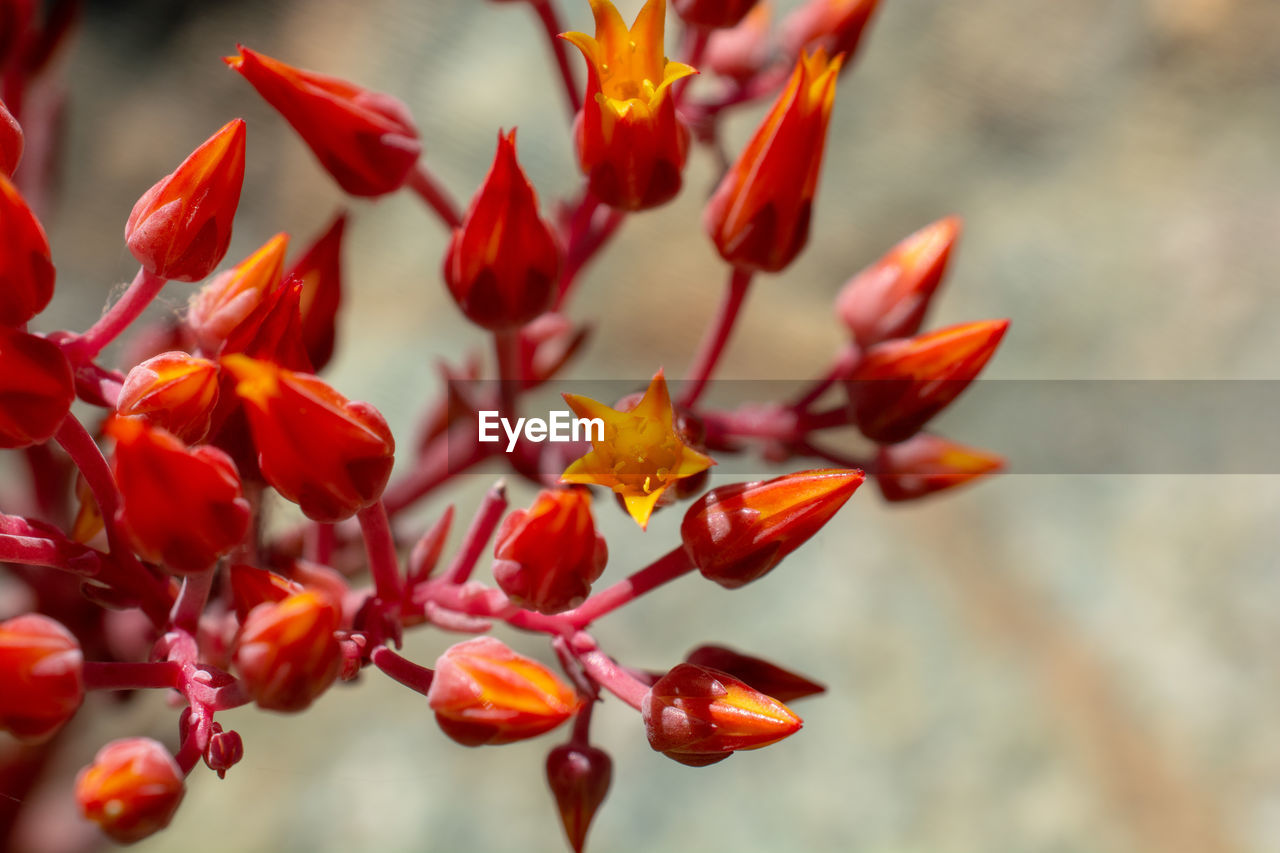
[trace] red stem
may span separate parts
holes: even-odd
[[[415,691],[425,695],[428,691],[434,675],[434,671],[408,660],[385,646],[380,646],[372,651],[371,662],[391,678]]]
[[[185,577],[176,601],[171,611],[170,620],[172,625],[193,635],[197,633],[200,617],[204,610],[212,585],[215,569],[211,568],[203,572]]]
[[[377,597],[385,602],[398,602],[402,594],[402,584],[395,543],[384,502],[380,501],[360,511],[358,517]]]
[[[508,505],[505,493],[505,484],[500,480],[485,496],[466,534],[461,547],[454,560],[440,578],[443,583],[455,585],[465,583],[470,576],[486,545],[506,510]]]
[[[414,470],[386,490],[382,499],[389,515],[393,516],[410,506],[448,480],[486,459],[497,445],[478,443],[476,425],[472,420],[459,424],[437,437],[419,457]],[[466,454],[458,454],[459,447],[466,448]]]
[[[575,118],[582,105],[580,91],[570,64],[567,45],[559,36],[565,30],[551,0],[531,0],[531,5],[546,32],[549,44],[562,80],[571,118]]]
[[[407,184],[426,204],[432,208],[448,228],[453,229],[462,226],[462,217],[459,207],[436,177],[419,161],[409,175]]]
[[[499,381],[500,409],[501,416],[514,421],[516,417],[516,398],[524,383],[524,379],[520,356],[520,342],[518,330],[500,330],[494,332],[494,343]]]
[[[577,657],[587,674],[598,684],[635,709],[640,710],[642,702],[649,691],[649,687],[620,667],[601,650],[593,648],[591,650],[577,653]]]
[[[694,567],[683,547],[678,546],[651,564],[612,586],[588,598],[585,602],[575,609],[559,614],[559,618],[567,621],[580,630],[606,614],[638,598],[652,590],[691,571]]]
[[[126,328],[143,313],[165,285],[166,280],[142,268],[119,300],[83,334],[68,341],[64,348],[65,353],[73,364],[91,361]]]
[[[734,267],[731,273],[729,284],[717,315],[702,342],[693,363],[689,378],[690,382],[681,398],[681,405],[687,408],[693,408],[700,398],[726,346],[742,306],[753,275],[751,271]]]
[[[825,376],[815,382],[799,397],[791,404],[791,408],[798,411],[806,409],[818,400],[829,387],[849,375],[861,359],[862,354],[857,345],[851,341],[840,353]]]

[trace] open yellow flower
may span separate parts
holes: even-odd
[[[664,49],[665,0],[648,0],[629,30],[611,0],[590,0],[596,24],[595,37],[573,31],[561,36],[580,49],[589,66],[586,96],[574,132],[580,165],[589,180],[591,190],[607,205],[630,210],[651,208],[672,199],[680,189],[688,145],[688,131],[678,119],[669,87],[677,80],[698,72],[686,64],[666,61]]]
[[[664,491],[678,480],[700,473],[716,463],[710,458],[687,445],[676,430],[674,412],[663,373],[660,369],[652,380],[642,399],[630,411],[620,411],[585,397],[569,394],[562,395],[570,407],[580,418],[603,420],[604,438],[592,441],[593,450],[569,465],[561,477],[562,482],[606,486],[621,496],[630,514],[643,529]]]

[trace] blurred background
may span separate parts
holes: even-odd
[[[693,578],[657,592],[599,625],[601,645],[630,665],[664,670],[701,642],[719,642],[793,667],[829,685],[827,695],[799,704],[806,728],[785,743],[701,769],[684,768],[649,750],[636,714],[612,700],[597,711],[596,741],[615,757],[615,783],[588,840],[594,851],[857,851],[861,853],[1235,853],[1280,850],[1280,619],[1280,480],[1274,476],[1010,474],[949,498],[892,509],[868,485],[826,531],[765,580],[733,593]],[[840,83],[809,248],[788,271],[758,280],[720,372],[724,378],[793,380],[820,374],[846,337],[830,306],[840,284],[910,232],[948,213],[963,215],[966,228],[932,324],[1010,316],[1014,325],[986,375],[1006,379],[1275,379],[1280,358],[1280,167],[1280,5],[1273,0],[883,1],[854,68]],[[327,376],[340,391],[381,408],[407,449],[416,417],[436,391],[435,360],[486,345],[449,300],[438,273],[447,234],[413,196],[348,203],[295,135],[221,59],[237,43],[401,97],[418,121],[430,166],[461,202],[471,196],[490,164],[498,128],[519,127],[520,158],[546,206],[578,185],[561,94],[541,32],[525,5],[458,0],[195,2],[92,2],[60,75],[69,90],[60,190],[43,211],[59,273],[58,293],[39,328],[85,328],[137,269],[120,236],[135,198],[232,116],[248,120],[248,172],[228,264],[285,230],[302,246],[345,203],[352,209],[339,354]],[[136,846],[137,851],[560,851],[564,844],[541,766],[555,739],[468,751],[440,735],[423,699],[372,673],[295,717],[236,710],[218,718],[243,733],[247,757],[222,780],[198,769],[172,829]],[[680,377],[721,294],[725,272],[698,219],[718,164],[697,149],[676,202],[632,219],[584,278],[571,315],[596,323],[590,348],[571,377],[644,380],[659,366]],[[152,695],[121,709],[82,715],[60,772],[68,780],[107,737],[149,732],[174,745],[176,712]],[[612,546],[605,583],[622,577],[674,542],[680,513],[660,513],[645,535],[604,500],[597,514]],[[467,475],[450,494],[464,517],[496,474]],[[428,664],[454,637],[419,631],[405,653]],[[765,106],[732,115],[724,138],[736,154]],[[586,0],[558,3],[570,28],[591,31]],[[543,641],[498,632],[522,650],[547,659]],[[159,311],[180,309],[191,290],[173,284]],[[437,496],[416,519],[433,518],[446,503]],[[533,488],[518,484],[512,505],[527,504]],[[621,0],[628,22],[641,2]]]

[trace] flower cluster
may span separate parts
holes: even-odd
[[[0,730],[44,750],[0,773],[33,783],[89,691],[169,690],[182,708],[172,745],[142,735],[108,742],[73,782],[82,815],[123,844],[164,829],[184,800],[187,777],[201,761],[221,777],[255,748],[215,718],[241,704],[279,713],[303,712],[335,685],[374,670],[421,694],[444,735],[468,747],[508,744],[569,728],[547,757],[546,777],[571,847],[579,852],[615,771],[609,755],[591,740],[592,707],[610,695],[636,710],[636,728],[656,752],[695,768],[780,742],[803,725],[788,704],[824,690],[817,682],[760,657],[703,644],[665,672],[640,671],[600,648],[591,626],[653,589],[695,572],[729,591],[760,580],[821,531],[870,475],[888,501],[907,501],[950,489],[1000,469],[1002,459],[925,430],[991,359],[1008,324],[1000,319],[921,332],[930,302],[942,283],[961,224],[952,216],[911,235],[846,283],[835,304],[849,341],[824,372],[789,398],[720,409],[703,399],[757,276],[787,269],[809,242],[830,117],[876,0],[811,0],[775,29],[753,0],[649,0],[630,27],[609,0],[590,0],[595,33],[562,32],[552,0],[503,0],[536,11],[565,84],[581,186],[572,197],[545,208],[519,162],[515,129],[499,131],[492,167],[463,210],[431,171],[408,106],[395,98],[242,46],[226,62],[277,112],[341,189],[359,198],[411,191],[449,235],[440,278],[460,312],[494,348],[495,370],[446,368],[446,378],[491,378],[493,383],[450,383],[429,411],[395,478],[397,443],[383,415],[319,377],[336,350],[346,212],[289,260],[290,235],[274,234],[244,259],[226,259],[246,169],[246,122],[232,118],[140,196],[124,221],[124,244],[141,266],[131,285],[87,331],[40,334],[28,328],[55,296],[54,254],[27,196],[47,188],[47,174],[25,167],[24,130],[47,114],[18,101],[65,30],[57,20],[0,19],[0,63],[9,103],[0,107],[0,447],[23,454],[34,478],[31,500],[0,516],[0,560],[35,609],[0,616]],[[724,301],[675,394],[657,363],[647,387],[608,401],[564,393],[572,412],[603,425],[576,453],[523,441],[508,452],[479,440],[481,411],[516,419],[530,391],[562,381],[587,336],[570,309],[582,272],[635,214],[661,207],[684,189],[686,164],[700,146],[725,151],[721,118],[739,106],[771,98],[772,107],[724,170],[702,212],[704,235],[726,263]],[[539,489],[527,507],[511,510],[501,483],[486,496],[446,561],[453,508],[426,530],[415,529],[406,512],[467,468],[505,467]],[[648,566],[626,566],[628,549],[608,546],[595,521],[612,494],[643,533],[653,516],[685,500],[679,541]],[[499,622],[549,640],[548,660],[535,659],[488,635],[454,643],[429,666],[399,654],[402,632],[423,626],[480,635]],[[753,452],[790,472],[768,480],[707,487],[716,461]],[[142,314],[161,291],[183,295],[181,315],[148,325]],[[867,439],[864,456],[835,447],[830,432],[853,427]],[[665,29],[676,19],[686,35],[681,60],[668,59]],[[266,507],[293,504],[296,526],[263,524]],[[123,354],[103,355],[130,328],[137,332]],[[472,577],[491,554],[493,585]],[[624,573],[600,589],[610,559]],[[0,812],[0,847],[14,827]]]

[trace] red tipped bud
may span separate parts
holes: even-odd
[[[641,710],[650,747],[688,766],[703,766],[721,761],[735,751],[768,746],[798,731],[803,722],[782,703],[721,671],[682,662],[656,682],[642,701]]]
[[[487,329],[506,329],[524,324],[551,307],[559,265],[559,251],[550,226],[539,217],[536,193],[516,160],[515,130],[506,135],[499,134],[497,154],[481,189],[475,195],[462,226],[455,230],[444,260],[444,277],[454,298],[468,318]]]
[[[952,250],[960,233],[961,223],[957,217],[947,217],[921,229],[900,242],[874,264],[856,275],[845,284],[836,301],[837,312],[860,346],[865,348],[889,339],[911,336],[919,330],[931,301],[945,274]]]
[[[172,173],[148,190],[135,204],[125,228],[125,239],[131,252],[146,270],[164,279],[196,282],[208,275],[224,257],[230,242],[233,220],[240,197],[245,165],[245,125],[242,119],[235,119],[200,146]]]
[[[188,444],[199,442],[207,435],[214,408],[218,400],[218,366],[212,361],[191,356],[184,352],[173,351],[160,354],[136,366],[127,374],[117,402],[117,412],[122,415],[141,415],[152,425],[166,429]]]
[[[204,755],[204,761],[208,767],[218,773],[219,778],[225,778],[226,771],[243,759],[244,751],[243,742],[239,733],[233,730],[223,731],[221,725],[215,722],[213,726],[214,731],[210,738],[209,745]]]
[[[547,757],[546,770],[548,782],[555,799],[568,840],[575,853],[582,853],[587,832],[598,809],[608,792],[612,777],[612,760],[603,750],[584,744],[567,743],[554,748]]]
[[[11,177],[20,161],[24,146],[24,134],[18,122],[8,110],[4,103],[0,100],[0,175]]]
[[[289,370],[311,373],[312,368],[303,340],[300,303],[303,286],[298,280],[286,280],[274,288],[243,321],[229,333],[222,351],[225,355],[237,353],[274,364]]]
[[[358,196],[379,196],[401,188],[421,153],[421,143],[406,105],[389,95],[370,91],[338,78],[294,67],[239,45],[239,55],[225,58],[227,65],[239,72],[282,117],[295,129],[323,166],[346,192]]]
[[[112,741],[99,750],[92,763],[80,771],[75,784],[75,798],[84,817],[96,823],[103,832],[118,843],[127,844],[141,840],[168,826],[185,794],[184,777],[174,758],[162,744],[150,738],[136,737]]]
[[[704,576],[729,589],[740,587],[765,575],[785,557],[805,542],[833,517],[865,479],[861,470],[821,469],[795,473],[764,482],[742,483],[714,489],[692,505],[686,513],[681,529],[685,550]]]
[[[782,24],[782,44],[789,55],[798,55],[803,51],[824,49],[831,55],[845,54],[847,60],[853,60],[868,22],[878,6],[879,0],[811,0],[790,15]],[[852,63],[846,61],[846,68]]]
[[[450,646],[437,660],[435,674],[427,694],[428,701],[444,734],[466,746],[499,745],[535,737],[559,726],[576,711],[579,702],[575,692],[542,664],[514,652],[499,640],[491,637],[479,637]]]
[[[345,212],[337,217],[323,235],[310,245],[287,273],[285,278],[301,281],[300,308],[303,344],[314,370],[319,371],[328,363],[334,350],[337,313],[341,303],[341,246],[347,218]]]
[[[726,673],[781,702],[790,702],[800,698],[825,692],[824,686],[805,677],[759,658],[742,654],[722,646],[704,645],[693,650],[685,658],[686,662]]]
[[[728,170],[704,210],[703,223],[723,258],[738,268],[777,272],[788,266],[807,242],[813,201],[816,191],[841,58],[830,59],[821,49],[812,55],[801,55],[790,81],[733,166]]]
[[[230,333],[250,315],[268,293],[274,290],[282,279],[283,264],[289,238],[287,234],[279,233],[232,269],[218,275],[192,296],[186,320],[201,348],[208,354],[217,354]]]
[[[590,496],[586,489],[569,488],[541,491],[529,510],[516,510],[505,519],[496,538],[494,575],[499,585],[516,604],[545,613],[557,613],[577,606],[589,595],[592,583],[602,574],[607,558],[607,544],[596,530],[590,509]]]
[[[289,597],[304,591],[303,585],[269,571],[245,564],[237,563],[230,566],[229,577],[234,608],[241,625],[245,623],[250,612],[259,604],[280,602]]]
[[[963,445],[935,435],[922,433],[902,443],[881,447],[876,458],[876,481],[885,499],[891,502],[909,501],[956,487],[1002,470],[1006,464],[1004,458],[988,451]]]
[[[903,441],[911,437],[962,393],[994,354],[1009,324],[1009,320],[991,320],[953,326],[912,338],[886,341],[869,349],[846,383],[853,419],[864,435],[874,441],[889,444]]]
[[[75,714],[85,696],[82,678],[83,656],[77,639],[61,624],[41,614],[27,614],[0,623],[0,729],[26,741],[40,741],[48,738]]]
[[[14,185],[0,173],[0,324],[8,326],[22,326],[47,306],[54,292],[55,273],[45,232]],[[3,115],[0,115],[0,136],[3,136]],[[0,150],[5,145],[0,138]]]
[[[59,347],[48,340],[5,326],[0,326],[0,448],[21,448],[45,442],[55,433],[69,411],[75,394],[72,372],[69,363]]]
[[[285,712],[303,711],[334,682],[342,667],[342,652],[334,633],[339,627],[339,612],[328,596],[320,592],[308,590],[290,596],[278,602],[268,602],[255,607],[245,620],[233,654],[233,661],[248,695],[262,708]]]
[[[735,27],[756,4],[757,0],[673,0],[672,5],[679,16],[689,24],[708,29]]]
[[[105,430],[117,441],[112,464],[122,500],[117,518],[138,553],[178,574],[202,572],[242,541],[247,532],[251,515],[234,462],[222,451],[210,446],[189,448],[165,429],[148,426],[141,418],[112,417]]]
[[[767,1],[756,4],[742,21],[730,29],[713,32],[708,39],[704,61],[705,67],[719,75],[742,81],[749,79],[762,71],[770,61],[770,32],[771,6]]]
[[[315,521],[336,522],[349,517],[380,499],[392,467],[395,443],[385,420],[371,405],[348,401],[317,377],[293,372],[240,354],[223,357],[222,364],[237,379],[236,393],[244,402],[264,479],[284,497],[298,504],[306,515]]]

